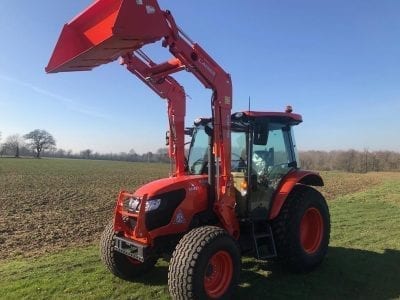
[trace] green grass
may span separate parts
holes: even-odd
[[[165,262],[160,261],[152,273],[145,275],[137,282],[124,282],[108,273],[100,262],[97,246],[91,246],[81,249],[73,249],[35,259],[31,258],[26,260],[13,260],[0,265],[0,282],[1,298],[8,299],[87,299],[102,299],[119,298],[142,299],[158,299],[165,298],[168,293],[165,284],[165,279],[167,275],[167,266]]]
[[[277,263],[257,263],[254,259],[244,258],[240,284],[237,294],[237,299],[285,299],[289,298],[310,299],[400,299],[400,174],[386,174],[379,184],[366,187],[357,192],[339,196],[329,201],[332,225],[330,249],[322,265],[316,270],[308,274],[292,274],[286,271]],[[97,243],[67,249],[37,257],[25,258],[10,258],[0,262],[0,298],[9,299],[169,299],[167,284],[168,264],[163,260],[159,261],[156,268],[135,282],[129,282],[118,279],[105,270],[99,258]],[[342,181],[344,174],[338,174]],[[22,167],[17,173],[26,170]]]

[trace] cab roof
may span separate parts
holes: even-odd
[[[242,117],[254,120],[259,119],[264,119],[267,121],[273,122],[284,123],[290,125],[297,125],[302,122],[302,117],[300,114],[296,114],[291,112],[269,112],[249,111],[241,111],[243,112],[239,112],[232,114],[232,120],[237,119],[244,118]]]
[[[242,122],[253,121],[265,123],[264,122],[270,123],[273,122],[292,126],[300,124],[302,121],[302,117],[300,114],[296,114],[291,112],[270,112],[248,111],[243,111],[239,112],[236,112],[231,115],[232,122]],[[195,126],[202,124],[204,125],[211,121],[211,118],[197,118],[194,122]]]

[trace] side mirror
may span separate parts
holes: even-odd
[[[213,135],[213,129],[212,124],[209,123],[205,125],[204,128],[206,134],[210,137],[214,136]]]
[[[168,129],[165,134],[165,145],[168,146],[169,146],[170,132]]]
[[[253,135],[253,144],[258,145],[266,145],[268,140],[268,127],[266,124],[256,123],[255,124]]]

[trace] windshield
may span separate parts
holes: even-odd
[[[234,172],[244,172],[246,171],[247,149],[247,133],[244,131],[232,131],[231,134],[231,171]]]
[[[206,172],[206,168],[208,161],[208,156],[207,152],[208,146],[208,135],[206,134],[203,126],[198,126],[195,130],[193,134],[188,160],[189,173],[198,175]]]

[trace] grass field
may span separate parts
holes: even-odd
[[[167,262],[161,259],[154,270],[136,282],[125,282],[114,277],[105,270],[99,259],[97,243],[103,227],[111,215],[116,195],[120,188],[132,189],[149,180],[168,175],[167,165],[91,161],[63,160],[0,159],[0,282],[0,298],[9,299],[33,298],[38,299],[108,299],[112,298],[133,299],[168,299],[167,278]],[[324,263],[314,272],[304,275],[289,274],[276,263],[260,263],[250,258],[244,258],[240,285],[237,295],[237,299],[279,299],[284,298],[345,299],[395,299],[400,297],[400,173],[382,173],[352,174],[330,172],[322,174],[327,184],[321,191],[327,196],[331,212],[332,228],[330,248]]]

